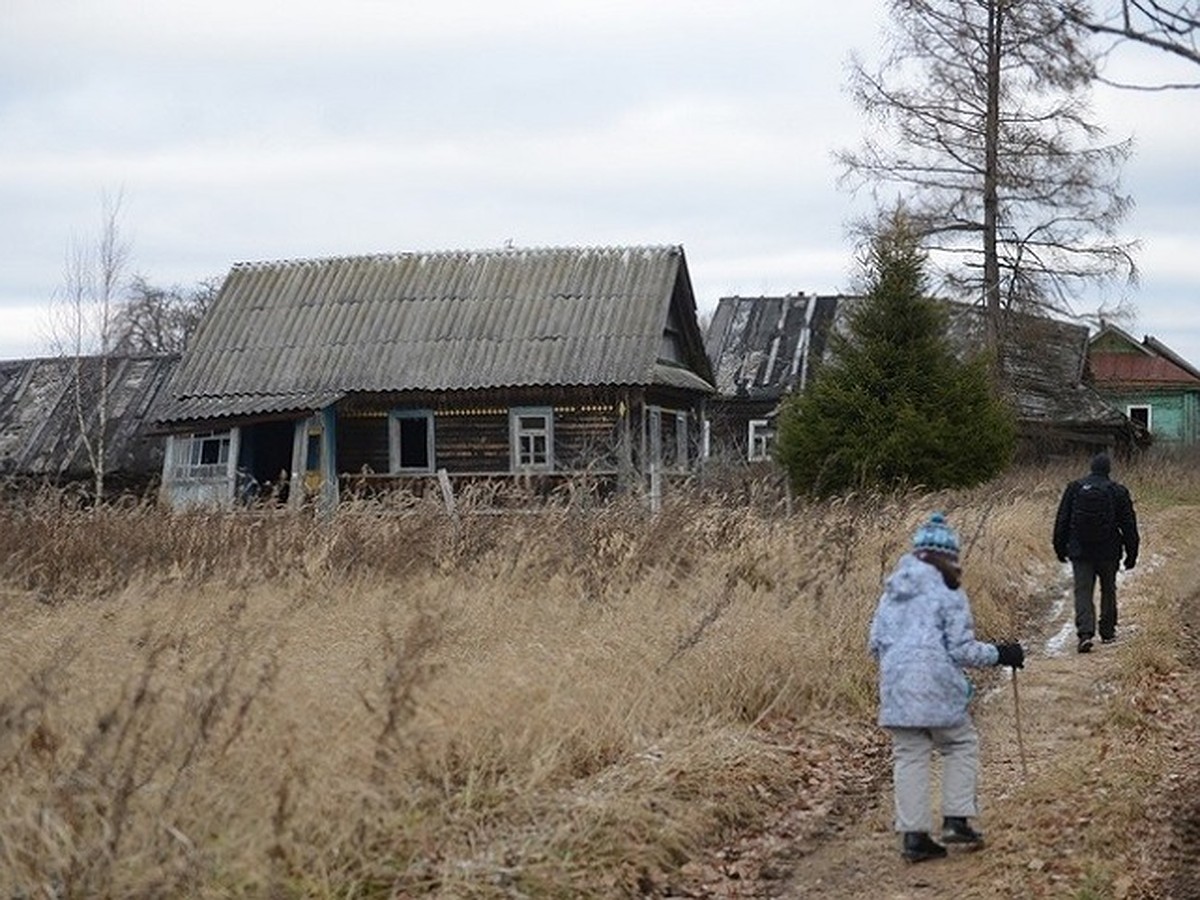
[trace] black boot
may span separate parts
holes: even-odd
[[[915,862],[944,857],[948,854],[946,848],[931,839],[927,832],[905,832],[903,838],[903,847],[902,854],[904,858],[910,862]]]
[[[977,846],[982,846],[984,839],[983,834],[971,827],[966,817],[956,817],[946,816],[943,820],[942,840],[947,844],[967,844]]]

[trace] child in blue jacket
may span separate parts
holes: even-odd
[[[931,764],[934,751],[942,757],[942,841],[980,846],[984,838],[967,820],[977,815],[978,738],[967,706],[973,690],[963,668],[1002,665],[1023,668],[1024,652],[1019,643],[993,644],[975,640],[972,614],[966,594],[960,587],[959,538],[941,513],[935,513],[915,532],[911,552],[904,555],[886,579],[870,629],[869,648],[879,663],[879,724],[889,731],[893,747],[895,829],[903,835],[902,856],[912,862],[946,856],[946,847],[931,838]]]

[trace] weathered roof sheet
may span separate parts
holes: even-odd
[[[653,384],[664,375],[657,358],[672,303],[692,306],[676,316],[690,331],[683,344],[692,346],[690,389],[710,378],[681,246],[617,248],[558,248],[412,253],[235,265],[192,341],[170,389],[174,401],[161,412],[164,420],[182,421],[207,408],[211,414],[231,415],[231,401],[242,411],[268,412],[295,401],[297,408],[340,393],[413,390],[438,391],[533,385]]]
[[[173,398],[159,405],[156,422],[164,421],[169,413],[170,421],[195,422],[224,417],[269,417],[320,410],[344,396],[344,392],[318,390],[283,394],[252,394],[221,396],[204,396]]]
[[[98,428],[103,365],[100,357],[64,358],[0,361],[0,473],[58,477],[62,476],[81,477],[90,474],[91,468],[77,417],[82,408],[90,435]],[[107,361],[108,417],[106,432],[106,471],[111,474],[144,475],[158,473],[162,456],[161,441],[150,437],[149,426],[159,394],[179,361],[177,356],[108,357]],[[76,401],[75,384],[80,384],[80,402]]]
[[[838,297],[807,296],[803,293],[778,297],[726,297],[719,301],[706,337],[706,351],[713,364],[717,390],[723,396],[770,400],[778,399],[782,394],[806,383],[809,360],[823,358],[826,341],[837,306]]]
[[[1187,360],[1156,338],[1148,335],[1143,338],[1144,345],[1153,352],[1173,363],[1186,373],[1200,380],[1200,369]]]
[[[775,400],[804,383],[804,371],[827,354],[831,331],[845,327],[846,316],[858,298],[846,296],[811,297],[800,294],[781,297],[721,298],[708,332],[706,347],[715,367],[719,396]],[[1001,348],[1001,364],[1019,418],[1028,422],[1053,422],[1063,424],[1120,424],[1124,417],[1082,380],[1089,338],[1086,326],[1023,314],[1009,314]],[[980,307],[948,302],[948,339],[965,354],[985,345],[985,319]]]
[[[1194,390],[1200,383],[1200,371],[1156,338],[1146,335],[1140,343],[1132,335],[1110,322],[1105,322],[1097,333],[1090,339],[1089,366],[1093,381],[1099,387],[1153,386],[1158,387],[1174,386]]]

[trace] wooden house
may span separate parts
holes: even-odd
[[[706,349],[712,361],[718,392],[711,402],[713,454],[751,461],[769,458],[778,403],[790,392],[804,389],[829,355],[832,332],[845,328],[846,317],[857,298],[849,296],[807,296],[803,293],[778,297],[729,297],[720,299],[706,336]],[[1085,326],[1030,315],[1010,314],[1006,319],[1000,355],[1000,368],[1005,391],[1017,415],[1021,454],[1032,458],[1126,446],[1133,440],[1129,420],[1107,402],[1084,380],[1089,333]],[[947,302],[947,340],[965,357],[986,346],[983,312],[976,306]]]
[[[291,503],[313,494],[332,504],[347,487],[415,485],[440,471],[452,479],[535,478],[542,482],[582,473],[629,486],[651,471],[686,472],[698,458],[705,403],[713,390],[684,252],[679,246],[517,249],[398,254],[235,264],[187,350],[156,418],[168,436],[163,487],[170,504],[225,503],[246,492],[286,482]]]
[[[1155,444],[1162,446],[1190,446],[1200,442],[1200,371],[1154,337],[1146,336],[1140,342],[1112,323],[1104,323],[1089,343],[1088,358],[1091,381],[1096,390],[1148,434]]]
[[[158,482],[164,450],[152,427],[152,407],[178,362],[178,356],[89,356],[0,361],[0,475],[15,482],[61,485],[71,482],[91,483],[94,478],[94,462],[103,444],[105,482],[111,489],[143,490]]]

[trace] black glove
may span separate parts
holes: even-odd
[[[1015,669],[1023,668],[1025,655],[1023,649],[1019,643],[995,644],[999,656],[997,665],[1005,665]]]
[[[1124,567],[1126,570],[1130,570],[1134,568],[1136,564],[1136,557],[1127,557],[1124,563]]]

